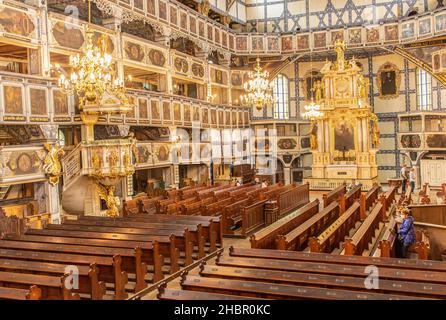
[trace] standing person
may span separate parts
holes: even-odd
[[[406,192],[406,188],[408,180],[407,169],[407,165],[405,164],[404,163],[401,169],[400,174],[400,175],[403,180],[402,183],[402,193],[404,194]]]
[[[255,182],[255,184],[259,184],[260,182],[260,181],[259,177],[256,176],[254,180]]]
[[[414,219],[410,210],[406,208],[402,210],[403,216],[403,221],[399,228],[398,233],[398,239],[400,251],[398,254],[400,258],[406,258],[407,256],[408,248],[414,243],[416,239],[416,235],[414,227]]]
[[[416,179],[415,168],[411,168],[409,174],[409,179],[410,185],[412,190],[410,191],[414,192],[415,188],[415,181]]]

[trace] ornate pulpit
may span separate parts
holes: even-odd
[[[378,120],[367,101],[368,82],[361,73],[361,69],[354,59],[346,60],[344,56],[345,46],[343,42],[337,40],[335,47],[337,58],[335,62],[327,61],[321,70],[323,77],[321,82],[314,86],[316,102],[320,107],[322,115],[311,120],[311,144],[313,159],[312,176],[306,180],[312,189],[330,190],[344,183],[349,184],[353,179],[362,184],[364,190],[370,189],[374,183],[378,183],[377,176],[376,151],[379,146],[379,135]]]

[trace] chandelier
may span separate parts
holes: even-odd
[[[56,64],[56,68],[61,74],[58,80],[58,84],[64,93],[69,94],[77,93],[79,100],[79,108],[83,109],[88,106],[98,106],[105,94],[108,93],[122,99],[126,102],[125,95],[124,82],[117,76],[112,63],[112,56],[106,52],[107,50],[106,38],[104,36],[100,38],[97,45],[93,44],[94,31],[90,28],[91,18],[91,0],[89,0],[88,23],[86,29],[86,45],[81,54],[71,55],[69,59],[69,64],[72,70],[71,74],[68,78],[65,72]]]
[[[312,121],[316,121],[315,120],[324,116],[324,113],[319,109],[321,109],[320,105],[314,102],[314,98],[312,94],[310,103],[304,106],[305,112],[301,113],[301,115],[304,119],[308,119]],[[310,53],[310,82],[313,87],[313,66],[311,52]],[[309,89],[312,91],[315,89],[311,88]]]
[[[259,110],[261,110],[263,106],[273,103],[274,99],[272,93],[272,89],[273,83],[268,80],[269,73],[266,71],[262,71],[262,68],[260,66],[260,59],[258,56],[256,60],[257,63],[253,73],[252,71],[248,73],[249,80],[244,83],[244,87],[246,94],[241,97],[243,102],[246,104],[254,105]]]
[[[305,112],[302,113],[302,117],[306,119],[314,120],[323,116],[325,114],[321,111],[319,111],[321,107],[313,101],[313,98],[310,103],[310,104],[304,106]]]

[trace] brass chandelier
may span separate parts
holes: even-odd
[[[321,107],[320,105],[314,102],[314,97],[312,93],[311,95],[311,99],[310,103],[304,106],[305,112],[302,112],[301,115],[304,119],[308,119],[312,121],[314,121],[324,116],[324,112],[320,111]],[[313,65],[311,53],[310,51],[310,82],[313,87]],[[311,88],[309,89],[312,91],[315,89]]]
[[[254,105],[259,111],[266,105],[272,104],[274,102],[274,98],[272,92],[273,83],[268,80],[269,74],[267,71],[262,71],[260,64],[260,59],[261,58],[257,57],[256,62],[257,63],[254,71],[250,71],[248,74],[249,80],[244,83],[244,87],[246,94],[241,97],[243,104]]]
[[[86,45],[81,54],[71,55],[69,59],[69,64],[72,70],[71,74],[68,78],[65,73],[61,69],[59,65],[56,65],[57,71],[61,73],[58,80],[58,84],[62,91],[68,94],[76,93],[79,98],[79,106],[81,110],[89,106],[98,106],[105,94],[108,93],[122,99],[126,105],[128,102],[125,96],[124,82],[118,77],[113,67],[112,56],[106,52],[107,50],[106,39],[103,37],[99,39],[99,45],[93,44],[94,31],[90,28],[91,20],[91,0],[88,0],[88,23],[86,27]]]

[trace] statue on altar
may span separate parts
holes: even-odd
[[[311,90],[314,94],[314,100],[317,102],[321,100],[322,100],[324,87],[323,86],[323,82],[320,81],[320,80],[316,80],[318,81],[315,81],[314,86]]]
[[[311,150],[316,150],[318,148],[317,137],[317,125],[313,123],[310,136],[310,146]]]
[[[358,89],[360,98],[365,99],[367,98],[367,91],[368,83],[364,76],[363,75],[360,75],[359,79],[358,77]]]
[[[377,116],[373,113],[371,115],[371,129],[372,143],[375,148],[378,148],[380,144],[380,130],[378,124],[378,120]]]
[[[367,100],[368,82],[354,58],[346,60],[345,55],[346,48],[343,41],[337,40],[334,44],[334,50],[336,54],[336,62],[327,61],[320,71],[323,77],[315,83],[312,89],[316,101],[320,108],[322,116],[312,119],[312,128],[310,134],[310,144],[313,157],[312,176],[306,179],[312,189],[331,189],[335,186],[340,185],[347,179],[354,179],[362,184],[364,190],[371,188],[377,181],[377,173],[376,154],[379,143],[379,135],[378,118],[373,112]]]

